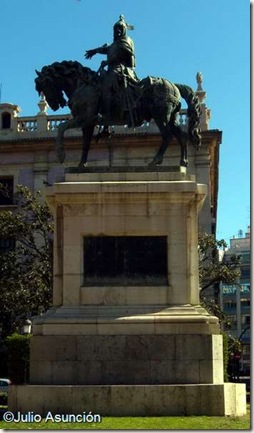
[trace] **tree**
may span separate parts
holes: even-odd
[[[227,246],[225,240],[216,240],[213,235],[205,233],[200,233],[198,243],[199,265],[199,271],[200,291],[201,301],[207,310],[218,317],[222,321],[226,320],[225,314],[224,314],[219,305],[219,299],[220,283],[229,284],[235,284],[238,280],[240,276],[240,271],[241,257],[236,255],[230,256],[230,260],[226,261],[223,254]]]
[[[8,241],[9,249],[0,249],[0,314],[3,330],[3,335],[8,335],[17,330],[23,320],[34,315],[40,314],[47,310],[51,304],[52,300],[53,229],[53,219],[48,207],[42,200],[38,191],[34,196],[27,187],[22,186],[18,186],[15,196],[15,203],[17,207],[14,211],[4,211],[0,212],[0,235],[3,246],[3,240]]]
[[[200,233],[198,242],[199,248],[199,272],[201,291],[204,293],[206,289],[220,282],[227,284],[234,284],[240,276],[240,269],[241,257],[234,255],[230,257],[229,261],[225,261],[223,257],[223,253],[227,247],[225,240],[216,240],[213,235],[210,235],[206,233]]]
[[[234,255],[230,256],[230,259],[226,261],[224,257],[224,253],[227,247],[225,240],[216,240],[213,235],[205,233],[200,233],[198,243],[199,265],[199,275],[201,295],[203,298],[208,291],[208,289],[215,288],[214,295],[215,300],[217,300],[217,288],[220,283],[229,284],[235,284],[240,276],[240,271],[241,257]]]

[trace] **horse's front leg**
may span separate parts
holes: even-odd
[[[56,149],[57,157],[60,163],[63,163],[65,159],[66,155],[64,149],[63,137],[66,130],[80,126],[76,119],[70,119],[65,122],[63,122],[58,126],[58,130],[56,144]]]
[[[82,168],[86,167],[88,154],[90,148],[90,144],[92,139],[94,129],[94,125],[93,125],[86,127],[82,127],[83,137],[82,155],[81,158],[79,165],[80,168]]]

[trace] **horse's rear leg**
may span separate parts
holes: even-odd
[[[164,155],[166,150],[172,137],[172,131],[169,122],[163,122],[159,119],[154,117],[154,120],[158,127],[160,131],[162,137],[162,141],[161,145],[159,149],[149,166],[159,165],[162,164]]]
[[[183,131],[181,127],[175,124],[174,124],[172,128],[172,131],[175,136],[180,144],[181,150],[180,166],[185,167],[189,166],[188,165],[188,148],[187,150],[188,135],[187,133]]]
[[[163,139],[161,146],[158,151],[157,153],[149,165],[149,166],[160,165],[162,164],[163,160],[164,154],[168,146],[170,140],[170,136],[169,139]]]

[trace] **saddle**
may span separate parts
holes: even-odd
[[[121,65],[112,70],[105,72],[101,78],[102,94],[102,105],[106,110],[111,112],[113,118],[116,116],[123,120],[128,118],[128,126],[131,127],[137,126],[138,122],[137,106],[137,102],[141,94],[142,90],[139,84],[140,80],[136,76],[135,72],[131,68]],[[109,107],[109,96],[108,91],[110,94],[110,110]]]

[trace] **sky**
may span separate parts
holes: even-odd
[[[120,14],[124,15],[127,22],[136,28],[128,33],[134,41],[136,58],[136,73],[140,79],[150,75],[164,77],[175,83],[186,84],[197,90],[196,74],[199,70],[203,76],[203,88],[206,92],[206,105],[211,111],[210,129],[218,129],[222,131],[222,143],[220,149],[218,208],[217,221],[217,239],[224,239],[228,242],[233,236],[237,236],[240,229],[245,233],[250,221],[251,210],[250,205],[250,2],[245,0],[53,0],[0,0],[1,14],[0,38],[1,42],[0,69],[1,101],[20,105],[22,116],[36,115],[38,111],[38,96],[34,88],[35,69],[39,70],[45,65],[64,60],[76,60],[94,70],[98,69],[103,56],[97,55],[91,60],[85,60],[84,55],[86,50],[112,42],[112,29]]]

